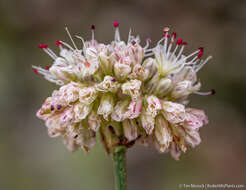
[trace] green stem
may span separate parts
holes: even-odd
[[[115,190],[126,190],[126,156],[126,147],[122,146],[118,146],[120,147],[116,147],[113,153],[114,170],[115,180]]]

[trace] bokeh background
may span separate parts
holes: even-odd
[[[198,73],[203,83],[202,90],[207,91],[213,88],[217,91],[216,96],[192,96],[191,107],[205,108],[211,122],[201,130],[202,144],[195,149],[189,151],[181,157],[181,161],[174,161],[169,154],[160,154],[151,148],[136,146],[128,151],[128,190],[150,190],[179,189],[178,184],[200,184],[204,183],[215,184],[221,183],[232,184],[246,184],[246,103],[245,99],[246,95],[246,4],[246,0],[182,0],[121,0],[117,1],[109,0],[83,0],[79,1],[55,0],[0,0],[0,124],[0,190],[67,190],[71,189],[96,190],[113,190],[113,174],[111,158],[106,155],[100,143],[87,155],[80,151],[73,153],[67,152],[60,139],[52,139],[48,137],[44,123],[36,118],[35,114],[45,98],[50,95],[53,89],[58,87],[32,72],[31,64],[45,66],[51,64],[52,60],[37,47],[39,43],[46,43],[56,51],[55,41],[59,39],[69,41],[63,26],[68,26],[73,34],[80,34],[86,38],[90,38],[90,24],[96,24],[96,38],[100,41],[109,42],[113,37],[113,28],[112,23],[115,19],[119,20],[122,37],[126,40],[130,27],[144,39],[148,37],[152,39],[153,44],[159,40],[163,26],[169,26],[189,43],[186,49],[187,53],[192,51],[201,46],[205,47],[206,55],[213,55],[213,59]]]

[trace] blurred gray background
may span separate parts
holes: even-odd
[[[192,96],[190,106],[205,109],[209,117],[210,123],[201,130],[202,144],[195,149],[191,150],[181,157],[181,161],[174,161],[169,154],[159,154],[155,149],[136,146],[128,151],[128,190],[150,190],[178,189],[179,184],[223,183],[232,184],[245,184],[246,174],[246,116],[246,71],[246,0],[240,0],[171,0],[121,0],[117,1],[109,0],[97,0],[71,1],[63,0],[0,0],[0,118],[0,190],[67,190],[71,189],[96,190],[113,190],[113,174],[111,158],[106,155],[100,143],[87,155],[80,151],[73,153],[67,152],[60,139],[52,139],[48,137],[44,123],[35,116],[36,112],[46,97],[57,87],[32,72],[31,65],[47,66],[53,61],[36,46],[41,43],[47,43],[52,49],[56,50],[55,40],[69,41],[63,26],[67,25],[73,34],[79,34],[86,38],[90,38],[90,24],[96,24],[96,37],[99,41],[110,42],[113,38],[113,28],[112,23],[115,19],[119,20],[122,38],[127,39],[129,28],[133,28],[133,33],[140,35],[143,40],[149,36],[152,40],[152,45],[159,40],[163,26],[169,26],[188,42],[186,54],[201,46],[205,47],[206,55],[212,55],[213,59],[198,73],[203,85],[201,90],[206,91],[212,88],[216,89],[217,94],[213,96]]]

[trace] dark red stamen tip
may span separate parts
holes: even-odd
[[[216,92],[213,88],[211,91],[211,95],[215,95],[216,93]]]
[[[133,46],[136,44],[136,41],[132,40],[134,41],[131,42]]]
[[[177,39],[177,43],[176,41],[177,45],[181,45],[183,41],[182,38]]]
[[[171,36],[169,34],[165,34],[164,32],[163,37],[163,38],[167,37],[168,38]]]
[[[48,48],[48,46],[44,44],[40,44],[38,47],[42,49],[44,48]]]
[[[50,108],[51,110],[52,112],[54,110],[54,106],[52,104]]]
[[[60,46],[61,45],[62,45],[61,41],[57,40],[56,43],[56,45]]]
[[[204,48],[202,47],[197,48],[202,52],[204,52]]]
[[[203,53],[204,52],[200,50],[200,51],[197,56],[199,59],[202,57]]]
[[[116,19],[113,23],[113,24],[115,28],[119,27],[119,23]]]
[[[37,69],[33,69],[33,72],[36,74],[38,74],[38,70]]]
[[[92,29],[90,30],[95,30],[95,25],[93,23],[90,28]]]
[[[184,42],[183,40],[182,45],[187,45],[188,44],[185,40]]]
[[[47,65],[45,68],[47,70],[51,69],[49,68],[51,67]]]
[[[59,110],[63,107],[61,105],[57,105],[57,110]]]
[[[173,32],[172,35],[174,39],[178,36],[177,35],[176,32]]]

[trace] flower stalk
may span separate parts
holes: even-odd
[[[113,153],[114,172],[115,184],[115,190],[126,190],[127,185],[126,178],[127,180],[126,169],[126,147],[124,146],[119,146],[117,147],[116,147]]]

